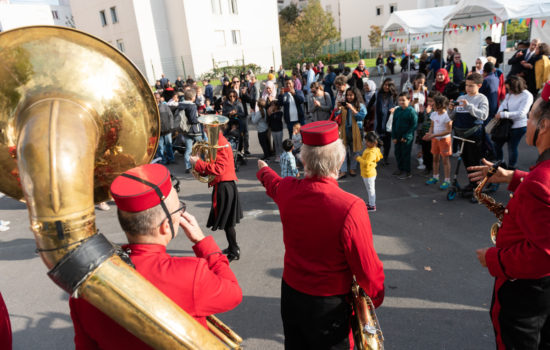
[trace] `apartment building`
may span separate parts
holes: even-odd
[[[173,81],[177,76],[197,78],[214,67],[254,63],[266,70],[281,64],[281,56],[277,4],[275,0],[260,1],[252,0],[204,0],[200,1],[186,0],[71,0],[71,6],[77,28],[97,36],[115,46],[134,62],[151,84],[163,74]]]
[[[56,25],[74,27],[74,25],[69,0],[48,0],[40,1],[0,0],[0,31],[4,31],[24,26],[37,25]]]

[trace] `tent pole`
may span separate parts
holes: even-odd
[[[441,60],[441,64],[440,68],[445,68],[445,57],[446,51],[444,51],[445,38],[445,34],[447,26],[447,24],[446,23],[443,29],[442,35],[442,39]],[[435,75],[434,76],[435,78]]]
[[[410,32],[409,30],[408,37],[408,41],[407,43],[409,59],[408,60],[408,76],[407,83],[411,84],[410,83],[410,74],[411,60],[413,56],[412,57],[410,37]]]
[[[384,63],[384,57],[385,59],[384,52],[384,36],[385,32],[382,32],[382,58]],[[384,65],[382,70],[382,74],[380,79],[379,86],[381,86],[383,80],[385,75],[385,65]],[[377,68],[378,70],[378,67]]]
[[[504,58],[507,46],[507,26],[508,22],[506,19],[503,23],[504,31],[504,35],[506,39],[505,42],[504,50],[502,53],[503,60],[501,69],[502,73],[506,75],[505,69],[506,67],[506,61]],[[502,37],[501,40],[502,42]]]

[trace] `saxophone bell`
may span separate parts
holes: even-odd
[[[352,328],[356,347],[360,350],[384,350],[384,337],[376,314],[374,305],[371,299],[358,284],[354,278],[351,290],[352,305],[354,313],[352,317]]]
[[[483,192],[483,190],[488,181],[497,171],[499,167],[502,163],[501,161],[497,161],[490,167],[484,179],[477,186],[474,191],[474,195],[480,204],[484,204],[497,218],[499,222],[492,224],[490,231],[490,237],[493,244],[496,244],[496,240],[499,229],[502,223],[503,215],[504,217],[505,206],[501,203],[497,202],[491,197]]]

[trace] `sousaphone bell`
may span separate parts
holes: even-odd
[[[159,114],[151,89],[136,67],[123,55],[110,45],[88,34],[67,27],[35,26],[16,29],[0,33],[0,191],[27,204],[31,229],[35,237],[37,249],[54,282],[74,297],[83,298],[149,345],[157,349],[224,349],[224,345],[214,336],[119,257],[117,248],[102,235],[96,233],[94,204],[109,199],[109,187],[113,179],[128,169],[150,162],[155,153],[159,136]]]

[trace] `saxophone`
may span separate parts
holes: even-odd
[[[474,195],[480,204],[484,204],[497,218],[499,222],[492,224],[490,232],[490,237],[493,243],[496,244],[496,239],[498,230],[501,226],[505,210],[505,206],[501,203],[497,202],[493,198],[486,194],[482,192],[484,188],[490,177],[495,174],[501,162],[495,162],[489,169],[484,179],[477,186],[474,191]]]
[[[384,350],[384,338],[375,312],[375,308],[371,299],[358,284],[354,278],[351,289],[352,295],[352,303],[354,314],[352,317],[353,321],[352,320],[353,335],[357,349],[362,350]]]

